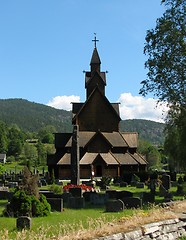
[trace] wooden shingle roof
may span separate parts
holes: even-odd
[[[138,165],[138,162],[128,153],[113,153],[113,155],[115,158],[120,164],[121,165]]]
[[[80,131],[79,132],[79,147],[84,147],[96,133],[96,132]],[[67,147],[71,147],[72,145],[72,136],[67,143],[66,146]]]
[[[105,132],[101,132],[101,133],[110,143],[113,147],[128,147],[128,145],[125,140],[120,133],[121,132],[113,132],[109,133]]]
[[[121,133],[123,137],[126,141],[127,143],[130,148],[137,148],[138,144],[138,133],[136,132],[123,132]]]
[[[61,158],[58,162],[57,165],[70,165],[71,163],[71,154],[69,153],[64,153],[66,154],[62,157]]]
[[[130,155],[141,165],[146,165],[147,163],[147,162],[140,154],[136,153]]]
[[[80,165],[89,165],[93,163],[96,159],[98,156],[102,156],[101,157],[106,164],[109,165],[117,165],[119,164],[111,153],[107,152],[109,153],[86,153],[82,158],[80,161]]]

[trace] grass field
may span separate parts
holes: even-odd
[[[65,240],[67,239],[71,240],[72,235],[78,238],[72,237],[75,239],[84,239],[77,237],[77,232],[85,232],[87,229],[87,233],[96,229],[108,229],[108,224],[116,221],[120,221],[120,219],[127,219],[138,216],[139,221],[142,221],[143,218],[149,214],[150,210],[146,207],[142,210],[143,209],[136,210],[126,209],[122,212],[115,213],[111,213],[105,212],[104,206],[96,207],[90,205],[86,205],[86,208],[78,210],[65,208],[63,212],[52,212],[49,216],[45,217],[32,218],[32,226],[30,231],[24,231],[20,232],[16,230],[16,218],[0,217],[0,240],[19,239],[35,239],[39,240],[54,239],[58,239],[57,236],[67,236],[59,239]],[[135,187],[130,187],[122,188],[111,186],[111,189],[126,190],[133,192],[135,196],[139,196],[141,192],[146,191],[150,191],[146,186],[145,189],[138,189]],[[0,213],[2,216],[2,212],[7,202],[6,200],[0,200]],[[162,202],[163,198],[156,195],[156,202]],[[174,193],[177,189],[172,187],[171,191]],[[176,197],[174,197],[174,200],[177,200]],[[87,235],[87,239],[92,239],[88,237]],[[163,213],[159,213],[160,216]]]
[[[133,210],[125,210],[124,212],[114,213],[106,213],[103,207],[97,208],[93,208],[85,207],[87,208],[78,210],[65,208],[63,212],[52,212],[49,216],[45,217],[32,218],[32,231],[36,237],[37,236],[50,237],[59,235],[59,233],[63,235],[67,234],[67,231],[73,232],[79,229],[87,229],[96,227],[101,224],[113,221],[114,219],[118,219],[124,217],[133,215]],[[7,239],[16,239],[18,232],[16,229],[16,218],[0,217],[0,236],[7,235]],[[1,214],[7,201],[1,200],[0,203],[0,212]],[[29,239],[30,232],[25,233]],[[43,239],[45,238],[40,238]]]

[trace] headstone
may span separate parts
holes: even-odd
[[[80,176],[79,159],[79,127],[78,125],[74,125],[73,129],[72,140],[71,157],[71,184],[79,185],[80,181]]]
[[[91,194],[90,197],[90,202],[94,205],[104,205],[108,199],[108,195],[104,194],[101,194],[97,193],[95,194]]]
[[[178,184],[177,189],[177,195],[186,195],[186,184],[184,181],[182,184]]]
[[[94,194],[98,194],[95,192],[85,192],[84,191],[83,196],[85,200],[85,202],[90,202],[91,200],[91,195]]]
[[[168,190],[166,189],[165,188],[162,183],[161,185],[160,183],[159,190],[159,195],[164,197],[168,194]]]
[[[118,199],[119,200],[110,200],[106,202],[106,212],[119,212],[124,210],[124,204],[122,200]]]
[[[142,182],[137,182],[136,187],[137,188],[144,188],[145,186],[146,185]]]
[[[128,185],[128,183],[126,182],[120,182],[120,187],[127,187]]]
[[[31,218],[26,216],[21,216],[17,218],[16,222],[16,226],[18,230],[27,229],[31,229]]]
[[[63,199],[61,198],[47,198],[48,203],[51,205],[51,211],[55,211],[62,212],[63,210]]]
[[[79,186],[79,189],[78,187],[76,188],[69,188],[69,194],[70,192],[72,196],[75,197],[82,197],[82,190]]]
[[[0,200],[3,200],[8,199],[8,195],[9,191],[0,191]]]
[[[68,200],[68,207],[71,208],[76,209],[80,209],[85,207],[85,201],[83,197],[70,197]]]
[[[177,187],[177,189],[176,194],[180,196],[180,195],[184,195],[183,187],[182,184],[178,184]]]
[[[128,197],[133,197],[133,193],[129,191],[117,191],[117,199],[120,199]]]
[[[116,199],[117,197],[117,190],[106,190],[106,194],[107,194],[109,199]]]
[[[130,184],[132,187],[135,187],[137,182],[135,181],[131,181]]]
[[[123,201],[126,208],[141,208],[142,206],[142,200],[140,198],[136,197],[130,197],[121,199]]]
[[[171,186],[171,180],[170,175],[166,174],[163,174],[162,177],[162,179],[161,179],[163,187],[167,190],[169,190]]]
[[[64,192],[61,196],[61,197],[63,200],[63,205],[66,204],[68,204],[68,201],[71,196],[72,198],[72,194],[67,192],[65,194]]]
[[[144,192],[141,194],[142,202],[145,203],[154,203],[155,201],[155,195],[150,192]]]

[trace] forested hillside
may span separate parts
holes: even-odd
[[[36,132],[47,125],[51,125],[55,127],[58,132],[71,132],[72,130],[71,120],[72,114],[70,111],[60,110],[41,104],[36,103],[32,102],[22,99],[6,99],[4,100],[0,100],[0,120],[4,122],[9,125],[16,124],[21,130],[32,132]],[[133,120],[125,120],[121,121],[120,126],[120,130],[128,132],[128,131],[137,132],[139,133],[140,138],[149,141],[153,144],[162,144],[164,139],[163,134],[164,124],[152,121],[135,119]]]
[[[158,145],[163,144],[164,140],[164,133],[163,135],[165,124],[157,122],[146,120],[138,119],[134,119],[132,120],[127,120],[121,121],[120,126],[120,130],[123,131],[128,132],[126,131],[134,132],[138,132],[140,138],[148,141],[152,143],[153,144]]]
[[[0,120],[4,122],[9,125],[11,124],[15,124],[21,129],[25,131],[34,132],[36,132],[43,127],[47,125],[51,125],[55,126],[56,130],[62,132],[66,132],[71,131],[71,112],[70,112],[63,110],[59,110],[45,105],[32,102],[22,99],[6,99],[4,100],[0,100]]]

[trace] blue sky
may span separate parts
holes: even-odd
[[[106,95],[110,102],[121,102],[120,107],[121,116],[123,119],[132,118],[142,118],[161,121],[161,107],[154,109],[154,101],[150,95],[143,99],[138,93],[141,86],[140,82],[145,79],[147,71],[143,68],[146,58],[143,51],[146,33],[147,30],[155,27],[156,19],[162,16],[164,11],[164,7],[160,5],[160,0],[72,0],[0,0],[0,69],[1,99],[14,98],[22,98],[31,101],[69,110],[70,101],[85,101],[84,75],[82,70],[89,70],[89,65],[94,45],[92,41],[95,32],[99,41],[97,44],[98,51],[102,62],[101,67],[103,71],[108,71],[107,78]]]

